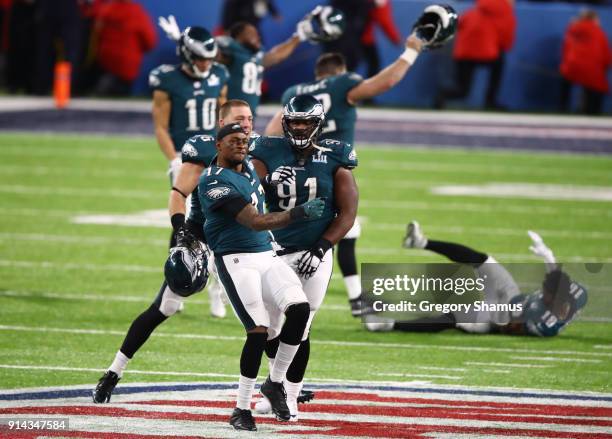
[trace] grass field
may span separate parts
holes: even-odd
[[[164,161],[153,139],[81,136],[0,134],[0,387],[4,389],[58,385],[94,384],[111,361],[132,319],[149,305],[161,283],[169,230],[153,227],[77,224],[70,221],[77,214],[129,214],[165,208],[168,190]],[[505,183],[610,188],[612,184],[612,157],[451,149],[381,149],[362,146],[359,150],[360,166],[356,172],[360,189],[360,214],[364,225],[357,251],[361,262],[390,262],[443,261],[434,255],[399,248],[406,222],[416,217],[428,234],[439,239],[461,242],[495,255],[502,262],[538,262],[529,255],[527,229],[538,230],[560,260],[578,263],[589,261],[612,262],[612,210],[610,201],[533,199],[519,196],[501,197],[433,195],[433,186]],[[556,339],[497,336],[470,336],[451,330],[436,334],[368,333],[351,317],[341,279],[336,275],[312,330],[312,352],[308,380],[427,381],[432,383],[550,389],[612,391],[612,323],[604,319],[574,322]],[[223,321],[209,318],[206,293],[200,293],[188,301],[184,312],[164,323],[130,364],[122,383],[150,381],[236,380],[243,337],[241,325],[231,313]],[[598,306],[586,310],[585,316],[610,317],[610,300],[601,299]]]

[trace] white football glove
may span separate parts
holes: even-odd
[[[171,180],[171,184],[174,186],[177,177],[181,166],[182,162],[180,157],[175,158],[169,162],[169,166],[167,174],[169,175]]]
[[[181,33],[180,29],[178,25],[174,16],[169,14],[168,18],[161,16],[158,18],[158,22],[159,26],[163,29],[166,34],[168,38],[174,41],[178,41],[180,39]]]
[[[556,266],[556,260],[554,256],[553,252],[543,241],[539,234],[533,231],[529,231],[527,232],[533,243],[533,245],[529,247],[533,254],[542,258],[547,266]]]
[[[321,238],[311,249],[303,253],[296,263],[297,274],[308,280],[317,270],[325,255],[332,246],[331,242],[323,238]]]
[[[308,16],[297,23],[295,35],[299,38],[300,41],[306,41],[311,39],[314,34],[312,24],[310,20],[310,14]]]
[[[290,185],[295,184],[296,177],[296,173],[293,167],[287,166],[281,166],[274,170],[271,175],[266,176],[266,181],[269,185],[276,186],[283,184]]]

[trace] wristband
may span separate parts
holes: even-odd
[[[313,247],[313,250],[319,253],[318,257],[322,258],[333,245],[330,241],[324,238],[320,238],[317,242]]]
[[[171,223],[174,231],[176,231],[185,224],[185,215],[181,213],[177,213],[171,216]]]
[[[412,48],[409,47],[405,49],[405,50],[400,56],[399,58],[405,60],[408,64],[413,65],[419,54],[420,53],[416,50]]]

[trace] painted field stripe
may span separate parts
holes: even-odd
[[[429,344],[365,342],[329,340],[319,339],[316,344],[320,344],[344,347],[363,347],[419,349],[425,349],[429,350],[434,349],[473,352],[494,352],[517,353],[545,354],[586,356],[599,357],[612,357],[612,353],[604,352],[594,352],[561,350],[557,351],[553,350],[543,350],[520,348],[506,348],[475,346],[460,346],[444,344],[439,345]],[[22,326],[12,325],[0,325],[0,331],[13,331],[70,333],[94,335],[125,335],[125,330],[102,330],[67,328]],[[166,337],[196,339],[219,340],[231,340],[244,341],[243,336],[227,336],[181,333],[168,333],[161,331],[156,331],[154,336]],[[483,365],[491,365],[491,363],[486,363]]]
[[[0,172],[4,175],[58,175],[62,176],[67,175],[74,177],[80,176],[82,177],[119,178],[124,177],[131,180],[135,179],[148,180],[163,181],[166,171],[161,168],[157,171],[137,171],[133,168],[127,169],[110,169],[106,168],[102,169],[81,169],[74,167],[44,166],[26,166],[7,164],[0,164]]]
[[[45,269],[66,269],[84,270],[82,269],[97,271],[109,271],[132,272],[161,273],[162,271],[161,267],[157,267],[138,265],[116,264],[102,264],[80,263],[60,263],[49,261],[24,261],[0,259],[0,267],[34,268]]]
[[[402,373],[374,373],[371,375],[378,376],[403,377],[426,378],[441,378],[451,380],[460,380],[464,378],[454,375],[448,375],[428,374],[424,374]]]
[[[168,240],[154,239],[139,239],[124,237],[117,237],[117,238],[101,236],[85,236],[75,235],[53,234],[27,233],[0,233],[0,240],[30,241],[55,243],[60,242],[70,244],[92,245],[107,244],[125,244],[143,246],[160,246],[164,247],[168,245]]]
[[[608,344],[609,345],[604,345],[599,344],[592,346],[596,349],[609,350],[612,350],[612,345]]]
[[[321,404],[315,401],[300,406],[300,413],[334,414],[347,415],[359,415],[378,416],[383,423],[385,417],[406,417],[452,419],[465,419],[485,421],[515,422],[544,424],[548,423],[557,424],[593,426],[612,426],[612,418],[588,416],[556,416],[518,412],[507,413],[496,409],[487,409],[476,407],[467,408],[463,407],[458,410],[451,410],[447,407],[433,407],[423,406],[419,407],[396,405],[330,404]],[[155,406],[169,406],[174,407],[179,406],[213,408],[231,408],[235,405],[235,401],[220,401],[198,400],[185,401],[171,400],[150,400],[152,401],[131,402],[130,404],[145,405],[147,410],[155,411]]]
[[[601,202],[605,202],[612,201],[612,188],[601,186],[580,186],[564,185],[517,183],[485,183],[487,184],[464,185],[440,185],[431,188],[431,193],[436,195],[455,196],[467,196],[505,198],[520,198],[554,200],[590,201]]]
[[[494,366],[499,367],[522,368],[550,368],[554,366],[548,365],[526,364],[514,363],[510,363],[488,362],[477,362],[467,361],[463,363],[467,365],[482,366]]]
[[[299,423],[304,427],[335,427],[348,426],[359,427],[368,433],[369,437],[388,437],[390,424],[396,433],[399,428],[405,426],[411,429],[413,425],[443,427],[453,427],[452,432],[458,427],[475,427],[484,432],[488,429],[498,429],[504,433],[511,429],[537,434],[564,433],[571,433],[571,437],[589,437],[583,434],[596,434],[600,437],[612,437],[609,428],[595,425],[583,425],[515,422],[504,422],[497,420],[483,420],[444,418],[431,418],[413,417],[404,417],[384,416],[386,422],[380,422],[383,418],[379,415],[375,417],[364,415],[355,414],[351,417],[351,421],[337,421],[337,414],[319,413],[317,419],[305,419]],[[15,415],[22,414],[62,415],[69,416],[90,415],[127,418],[163,419],[170,419],[200,421],[227,422],[227,415],[183,413],[156,411],[139,411],[91,404],[86,406],[28,407],[9,409],[0,409],[0,413]],[[277,423],[273,418],[261,418],[258,423]],[[337,436],[342,431],[333,431]]]
[[[549,362],[557,362],[580,363],[601,363],[604,361],[597,359],[571,358],[563,357],[541,357],[519,356],[511,356],[508,358],[515,360],[529,360]]]

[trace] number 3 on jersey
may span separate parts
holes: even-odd
[[[332,106],[331,97],[329,93],[322,93],[313,96],[320,101],[324,108],[325,114],[328,114]],[[321,133],[326,133],[336,131],[337,127],[334,119],[326,119],[324,126]]]
[[[187,130],[191,131],[208,130],[215,129],[217,100],[216,98],[208,98],[203,100],[201,112],[202,118],[202,127],[199,126],[198,121],[197,100],[194,98],[186,101],[185,107],[188,112],[188,125]]]
[[[290,210],[296,206],[297,194],[297,183],[294,181],[291,185],[281,184],[277,185],[277,192],[279,199],[279,207],[285,210]],[[304,182],[304,187],[308,187],[309,192],[307,201],[311,201],[316,197],[317,189],[317,182],[316,177],[310,177]]]

